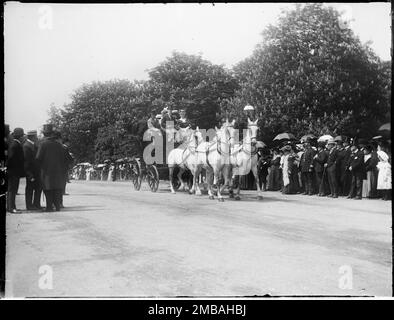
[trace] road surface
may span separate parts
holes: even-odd
[[[206,196],[195,196],[180,192],[170,195],[168,183],[162,181],[158,192],[134,191],[129,182],[73,181],[66,187],[70,195],[64,197],[65,210],[58,212],[23,212],[19,214],[7,214],[6,279],[6,297],[167,297],[182,296],[205,297],[233,297],[273,295],[292,295],[387,296],[392,294],[392,236],[391,201],[334,199],[299,195],[283,195],[278,192],[265,192],[263,201],[258,201],[254,191],[242,191],[242,201],[227,200],[223,204]],[[24,184],[20,185],[17,208],[24,209]]]

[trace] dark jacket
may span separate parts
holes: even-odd
[[[364,162],[365,170],[366,172],[371,171],[373,171],[377,169],[378,158],[375,152],[373,152],[372,154],[371,152],[371,157],[367,160]]]
[[[366,176],[365,165],[364,160],[364,156],[363,152],[359,150],[355,153],[352,153],[352,154],[350,158],[350,162],[349,167],[353,168],[352,169],[351,171],[353,175],[356,175],[362,178],[365,178]]]
[[[303,154],[302,154],[300,162],[300,166],[301,172],[309,172],[310,168],[311,170],[313,166],[313,159],[315,155],[315,151],[311,148],[307,148]]]
[[[36,155],[37,151],[36,147],[32,141],[26,140],[24,144],[23,143],[24,161],[24,169],[27,177],[30,178],[37,178],[39,175],[39,168],[38,163],[36,159]]]
[[[7,171],[9,176],[16,176],[21,177],[25,176],[24,167],[24,154],[22,145],[20,141],[16,139],[13,139],[10,143],[8,147],[8,148]]]
[[[273,157],[270,161],[269,165],[271,166],[275,166],[279,168],[280,164],[281,157],[279,156],[280,157],[276,157],[274,160]]]
[[[350,164],[350,160],[352,152],[351,153],[350,147],[346,147],[348,148],[344,148],[343,151],[342,157],[339,165],[341,173],[345,173],[346,169],[347,171]]]
[[[328,151],[327,150],[328,154],[327,163],[327,168],[332,168],[330,167],[336,166],[338,155],[338,150],[335,148]]]
[[[44,190],[49,190],[62,189],[65,183],[66,178],[65,173],[68,167],[69,163],[68,157],[65,149],[62,144],[51,138],[43,140],[40,144],[36,158],[39,162],[41,171],[41,178]]]
[[[69,150],[69,147],[65,144],[62,145],[65,151],[66,163],[66,172],[64,173],[68,174],[68,172],[71,168],[73,164],[74,160],[74,159],[71,154]]]
[[[343,163],[346,156],[347,149],[346,151],[346,149],[342,147],[337,149],[337,156],[336,167],[338,171],[341,171],[343,167]]]
[[[315,171],[316,172],[323,172],[324,168],[324,164],[326,163],[328,158],[328,154],[326,150],[322,150],[317,153],[317,157],[315,158],[314,159],[313,163]]]

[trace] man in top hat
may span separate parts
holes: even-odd
[[[317,153],[314,157],[314,163],[313,161],[314,166],[316,185],[318,189],[318,196],[326,196],[328,193],[329,188],[325,165],[327,162],[328,157],[328,153],[325,148],[325,142],[318,142]]]
[[[12,134],[13,138],[9,145],[8,150],[7,168],[8,176],[7,206],[7,211],[13,213],[20,213],[16,208],[15,200],[19,185],[20,178],[24,176],[24,156],[22,144],[22,140],[24,139],[24,130],[21,128],[15,128]]]
[[[46,199],[46,211],[53,211],[53,206],[55,206],[56,211],[60,211],[62,198],[62,194],[65,178],[65,169],[68,165],[67,155],[65,149],[62,144],[57,141],[58,138],[53,130],[53,126],[45,126],[43,133],[45,138],[40,145],[36,157],[40,164],[41,174],[41,180]]]
[[[330,193],[329,197],[338,198],[338,185],[336,173],[336,168],[337,164],[336,164],[338,156],[338,151],[336,147],[336,143],[333,138],[327,141],[328,157],[327,162],[325,165],[327,171],[328,181],[330,189]]]
[[[351,173],[352,177],[349,195],[347,198],[351,199],[362,200],[362,187],[363,181],[366,177],[365,167],[364,160],[364,152],[360,150],[356,144],[351,145],[351,151],[352,153],[349,161],[349,165],[348,169]]]
[[[239,119],[235,122],[234,128],[238,130],[239,136],[239,141],[241,142],[243,138],[243,134],[244,132],[248,127],[248,119],[251,121],[256,121],[257,119],[254,107],[250,105],[246,105],[243,110],[243,112]]]
[[[336,172],[338,187],[338,195],[343,197],[344,193],[344,183],[345,179],[344,179],[346,167],[346,162],[344,166],[344,164],[346,156],[346,150],[344,146],[343,145],[343,141],[342,136],[338,135],[340,136],[335,137],[334,141],[336,142],[337,152],[338,157],[337,158],[336,168]]]
[[[27,210],[36,210],[41,209],[40,200],[41,195],[40,178],[40,170],[39,165],[36,159],[36,155],[38,150],[37,145],[38,138],[37,137],[37,131],[33,130],[27,132],[27,138],[23,144],[24,158],[24,167],[26,175],[25,200]]]
[[[311,144],[311,139],[308,137],[304,143],[304,145],[303,143],[304,151],[301,156],[300,163],[300,168],[301,172],[302,180],[305,185],[304,192],[303,194],[313,195],[313,160],[315,155],[315,151],[312,149]]]
[[[66,186],[68,178],[68,172],[74,160],[69,151],[69,147],[68,146],[65,142],[66,139],[63,140],[62,136],[60,132],[61,131],[55,131],[54,134],[56,141],[60,143],[63,146],[65,154],[66,160],[66,164],[64,168],[64,179],[62,180],[63,184],[60,203],[60,208],[64,208],[63,201],[63,195],[66,195]]]

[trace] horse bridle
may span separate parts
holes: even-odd
[[[229,146],[229,152],[227,154],[221,150],[221,146],[222,142],[221,139],[222,138],[218,137],[216,144],[217,142],[217,152],[221,155],[223,154],[227,156],[227,155],[231,155],[231,144],[230,140],[232,139],[231,135],[228,129],[228,127],[233,127],[232,125],[228,125],[224,128],[229,135],[227,142],[223,142],[225,144]]]
[[[251,147],[252,150],[253,145],[251,141],[253,141],[252,140],[257,138],[257,134],[256,136],[251,136],[250,139],[251,140],[250,142],[246,143],[244,142],[242,143],[242,147],[236,152],[233,154],[232,154],[233,156],[238,153],[242,151],[246,153],[248,155],[253,156],[257,154],[257,149],[254,145],[254,151],[249,152],[244,149],[244,145],[247,144],[249,144]],[[251,127],[254,126],[258,126],[255,124],[250,124],[247,129],[251,131]]]

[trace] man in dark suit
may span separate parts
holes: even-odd
[[[342,196],[346,196],[350,193],[351,178],[351,174],[349,170],[348,170],[350,158],[351,157],[350,142],[348,137],[343,137],[342,142],[337,141],[339,151],[338,152],[338,163],[337,167],[338,173],[339,195]]]
[[[63,143],[63,140],[60,132],[55,130],[54,135],[55,137],[57,142],[58,142],[63,146],[65,155],[66,161],[64,169],[64,175],[62,191],[61,196],[60,204],[60,208],[64,208],[63,201],[63,195],[65,195],[66,186],[68,178],[68,174],[69,168],[73,161],[73,158],[70,153],[67,145]]]
[[[15,128],[12,134],[13,138],[9,145],[8,150],[7,168],[8,176],[7,206],[7,211],[13,213],[20,213],[16,208],[15,200],[17,192],[19,187],[19,182],[20,178],[24,176],[24,156],[22,144],[21,142],[24,136],[24,132],[22,128]]]
[[[325,149],[325,143],[323,142],[319,142],[318,145],[318,151],[316,155],[314,156],[314,160],[313,162],[316,180],[316,184],[318,189],[318,196],[324,196],[328,194],[329,186],[328,187],[328,182],[326,176],[327,176],[325,166],[326,163],[328,158],[328,154],[326,150]]]
[[[36,158],[40,162],[41,176],[41,180],[46,199],[46,211],[50,212],[53,211],[53,206],[55,206],[56,211],[60,211],[61,206],[62,190],[64,185],[65,173],[65,169],[67,166],[67,159],[65,150],[62,144],[57,141],[52,125],[45,125],[43,132],[45,138],[40,144]]]
[[[305,183],[305,187],[303,195],[304,194],[313,195],[313,160],[315,155],[315,151],[312,148],[310,142],[311,144],[310,138],[307,138],[307,139],[304,144],[304,148],[305,150],[302,155],[300,161],[300,166],[302,178],[303,183]]]
[[[352,175],[351,187],[349,195],[347,198],[351,199],[360,200],[362,199],[362,187],[363,181],[366,177],[365,167],[364,160],[364,153],[360,150],[357,145],[352,145],[351,148],[352,154],[350,158],[349,169]]]
[[[328,154],[328,156],[327,163],[325,164],[327,172],[329,186],[330,188],[330,193],[329,197],[338,198],[338,186],[336,172],[336,164],[338,155],[338,151],[334,139],[332,139],[327,142]]]
[[[41,191],[40,182],[40,172],[38,163],[36,159],[37,150],[38,150],[37,142],[38,140],[37,135],[37,131],[33,130],[27,132],[27,138],[23,144],[24,158],[24,167],[26,175],[25,201],[27,210],[36,210],[41,209],[40,202]]]
[[[337,136],[334,140],[336,142],[337,152],[336,172],[336,176],[338,185],[338,196],[342,196],[344,192],[344,185],[343,187],[344,178],[343,180],[344,173],[342,170],[344,159],[345,161],[346,151],[343,145],[343,140],[341,136]]]

